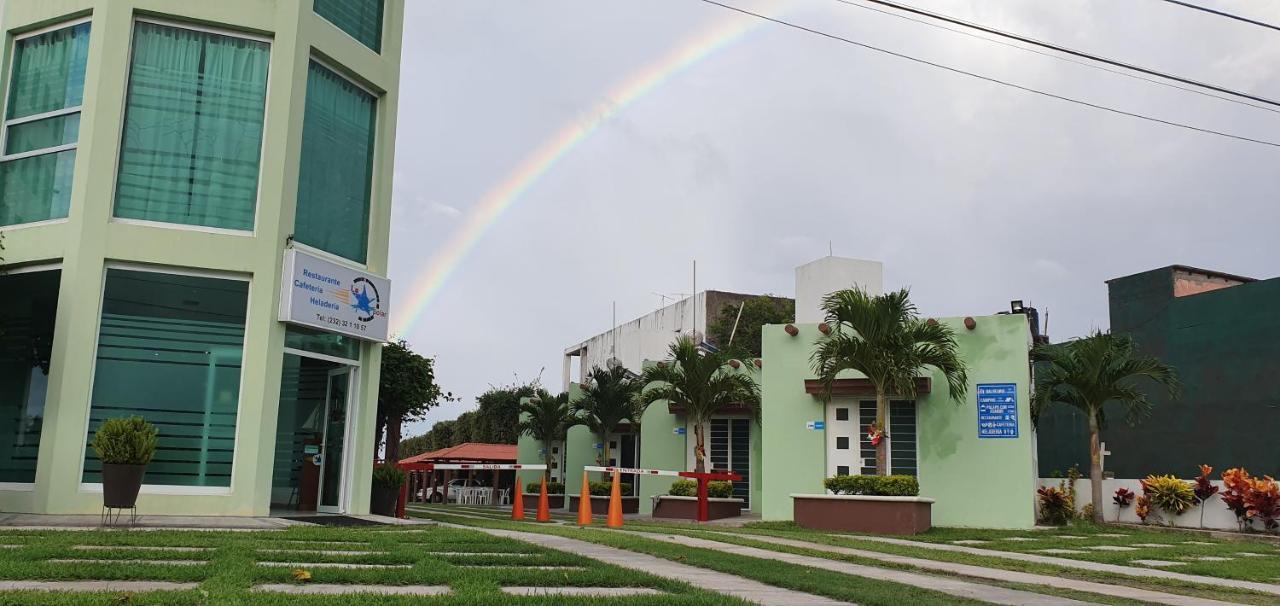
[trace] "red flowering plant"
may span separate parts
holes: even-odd
[[[1147,519],[1151,512],[1151,506],[1149,497],[1145,494],[1144,494],[1136,498],[1135,512],[1143,524],[1146,524]]]
[[[1115,492],[1113,496],[1113,502],[1118,506],[1117,521],[1119,521],[1120,514],[1119,510],[1126,508],[1131,504],[1136,496],[1134,492],[1124,487],[1119,487]]]
[[[1223,502],[1236,516],[1239,527],[1242,532],[1249,521],[1247,499],[1252,489],[1252,480],[1247,471],[1241,468],[1232,468],[1223,472],[1222,476],[1223,488],[1220,495]]]
[[[872,446],[878,446],[885,437],[888,437],[882,426],[875,422],[873,422],[868,425],[867,432],[867,437]]]
[[[1261,478],[1253,478],[1250,484],[1250,489],[1245,498],[1246,515],[1250,520],[1257,519],[1261,521],[1266,530],[1273,531],[1280,528],[1280,486],[1272,476],[1265,476]]]
[[[1201,474],[1195,478],[1194,483],[1193,491],[1197,501],[1200,506],[1200,528],[1204,527],[1203,519],[1206,501],[1214,495],[1218,493],[1219,487],[1213,484],[1209,478],[1213,468],[1207,465],[1202,464],[1200,467]]]

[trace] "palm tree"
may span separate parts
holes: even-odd
[[[646,401],[665,400],[684,409],[688,422],[693,425],[695,436],[695,472],[706,472],[706,459],[704,427],[714,415],[729,407],[745,407],[749,409],[755,422],[760,423],[760,387],[750,372],[728,368],[730,357],[722,352],[702,352],[688,336],[679,338],[671,347],[669,359],[650,367],[643,373],[643,383],[647,385],[642,398]],[[748,370],[751,365],[741,365]]]
[[[830,332],[816,343],[811,362],[829,397],[831,386],[841,372],[851,370],[865,375],[876,392],[876,430],[885,428],[889,397],[913,399],[917,396],[916,381],[920,373],[931,367],[941,372],[948,385],[949,396],[957,403],[963,399],[968,387],[967,368],[959,356],[954,333],[949,327],[932,320],[921,320],[906,288],[874,297],[860,289],[846,289],[825,296],[822,304]],[[888,475],[888,440],[881,440],[876,446],[876,469],[878,475]]]
[[[1105,425],[1105,405],[1113,402],[1124,410],[1131,426],[1150,414],[1152,407],[1145,393],[1135,385],[1140,378],[1151,379],[1165,388],[1171,398],[1176,399],[1180,393],[1180,384],[1174,369],[1154,357],[1138,355],[1134,341],[1127,335],[1096,332],[1087,337],[1055,345],[1040,345],[1033,349],[1032,358],[1036,363],[1035,392],[1032,399],[1032,419],[1037,423],[1043,411],[1053,403],[1074,407],[1087,416],[1090,433],[1090,475],[1093,518],[1096,523],[1103,523],[1102,488],[1102,473],[1100,453],[1100,431]]]
[[[518,433],[537,440],[542,444],[545,466],[544,476],[549,482],[553,460],[552,443],[564,440],[568,429],[579,422],[569,404],[568,393],[563,393],[553,396],[544,390],[539,389],[533,397],[520,403],[519,408],[521,419],[517,427]]]
[[[632,403],[641,387],[632,373],[620,365],[615,365],[607,369],[594,367],[588,375],[588,379],[584,384],[583,395],[573,406],[575,412],[583,424],[599,437],[602,445],[602,465],[607,465],[610,458],[608,437],[622,422],[630,420],[634,412]]]

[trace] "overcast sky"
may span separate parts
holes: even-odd
[[[654,292],[689,292],[690,259],[698,259],[699,288],[793,295],[793,267],[825,255],[830,241],[836,255],[884,261],[887,288],[908,286],[925,315],[993,314],[1019,298],[1049,313],[1049,332],[1056,341],[1107,326],[1106,279],[1177,263],[1263,278],[1280,275],[1280,150],[1141,121],[1042,97],[909,62],[766,22],[668,79],[613,115],[551,167],[479,238],[406,337],[418,352],[436,357],[438,382],[462,398],[405,431],[408,437],[474,407],[474,398],[492,385],[535,379],[558,388],[563,347],[609,328],[612,301],[621,322],[649,312],[660,302]],[[695,0],[407,0],[390,265],[399,307],[488,191],[507,180],[522,161],[568,124],[579,123],[620,102],[609,96],[652,63],[717,28],[753,19]],[[1280,33],[1154,0],[909,0],[916,6],[1270,98],[1280,98]],[[827,0],[722,0],[816,29],[979,73],[1120,109],[1280,142],[1280,115],[1099,71]],[[1280,24],[1280,2],[1198,2]]]

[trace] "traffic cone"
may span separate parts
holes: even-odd
[[[525,515],[523,507],[522,493],[524,488],[521,484],[518,473],[515,476],[515,485],[513,488],[514,493],[512,501],[513,506],[512,508],[511,519],[515,521],[521,521],[525,519]]]
[[[620,485],[620,474],[615,470],[613,474],[611,494],[607,517],[607,527],[612,528],[621,528],[623,525],[623,516]]]
[[[549,501],[546,486],[546,479],[544,474],[541,482],[540,491],[536,516],[536,521],[541,522],[549,522],[551,519],[549,512]]]
[[[579,526],[586,526],[590,525],[592,521],[591,500],[588,473],[584,470],[579,502],[578,515],[578,520],[577,522]]]

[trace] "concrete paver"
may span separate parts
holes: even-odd
[[[871,558],[886,562],[978,578],[1015,582],[1030,585],[1040,585],[1062,589],[1114,596],[1150,603],[1183,606],[1224,606],[1229,603],[1155,591],[1096,582],[1063,578],[1058,576],[1022,572],[887,554],[880,552],[835,546],[804,541],[752,535],[744,538],[770,543],[860,557]]]
[[[529,596],[580,596],[619,597],[649,595],[665,595],[666,592],[651,588],[641,587],[540,587],[520,586],[518,587],[503,587],[502,591],[508,595]]]
[[[404,564],[371,564],[349,563],[321,562],[281,562],[269,561],[267,562],[258,562],[257,565],[265,567],[279,567],[300,568],[304,569],[313,568],[363,569],[405,569],[412,568],[412,565]]]
[[[1137,559],[1131,561],[1131,563],[1155,567],[1166,567],[1181,566],[1185,565],[1185,562],[1181,562],[1153,559]]]
[[[451,593],[451,589],[444,585],[427,586],[423,585],[404,585],[400,586],[382,585],[340,584],[264,584],[252,587],[252,591],[259,592],[282,593],[300,595],[331,595],[368,594],[414,596],[432,596],[445,595]]]
[[[1078,569],[1112,573],[1127,576],[1143,578],[1160,578],[1212,586],[1228,587],[1280,595],[1280,585],[1175,572],[1166,570],[1143,568],[1034,554],[1010,552],[982,548],[941,544],[887,537],[836,534],[831,536],[927,549],[945,551],[1039,563]]]
[[[154,591],[179,591],[197,589],[198,583],[186,583],[155,581],[27,581],[5,580],[0,582],[0,591],[44,591],[67,592],[125,592],[134,593]]]
[[[1082,548],[1097,551],[1109,551],[1113,552],[1132,551],[1137,551],[1137,548],[1126,546],[1104,545],[1098,545],[1096,546],[1086,546]]]
[[[213,551],[215,548],[207,547],[160,546],[132,546],[110,545],[76,545],[71,548],[78,551],[154,551],[181,552],[192,553]]]
[[[47,562],[61,564],[99,564],[120,565],[124,564],[141,565],[186,566],[198,566],[207,565],[209,561],[201,560],[159,560],[137,559],[51,559]]]
[[[426,554],[438,556],[493,556],[516,557],[531,557],[542,554],[519,552],[479,552],[449,551],[445,552],[425,551]]]
[[[952,578],[858,564],[824,558],[780,552],[679,535],[666,535],[643,532],[644,537],[691,547],[708,549],[761,559],[777,561],[867,578],[904,584],[995,604],[1014,606],[1077,606],[1090,603],[1072,599],[1004,588]],[[798,541],[807,549],[811,544]]]
[[[1129,545],[1134,547],[1147,548],[1164,548],[1173,547],[1173,544],[1163,543],[1133,543]]]
[[[388,555],[387,551],[337,550],[310,550],[297,547],[288,549],[274,549],[264,548],[256,550],[260,553],[285,554],[299,555],[314,554],[333,556],[357,556],[380,555]]]
[[[642,553],[624,550],[559,536],[516,531],[474,527],[454,526],[505,538],[513,539],[578,555],[617,566],[687,583],[699,588],[739,598],[749,602],[766,606],[831,606],[848,604],[841,601],[802,592],[784,589],[737,576],[679,563]]]
[[[1042,553],[1060,555],[1074,555],[1085,554],[1089,552],[1077,549],[1048,548],[1050,549],[1044,549],[1036,550],[1037,552]]]

